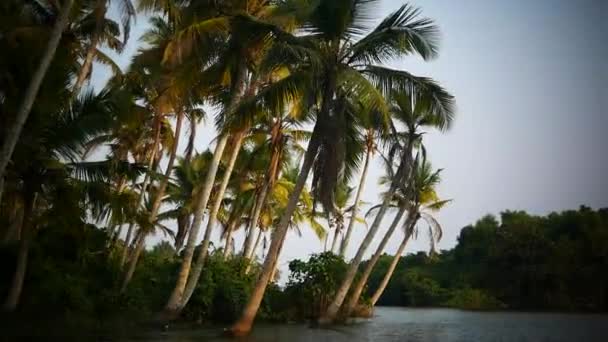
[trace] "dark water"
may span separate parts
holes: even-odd
[[[540,313],[472,312],[444,309],[377,308],[375,318],[331,329],[313,329],[301,324],[287,325],[257,325],[251,336],[236,341],[267,342],[281,341],[294,342],[323,342],[327,341],[348,342],[371,341],[385,342],[400,341],[526,341],[543,342],[547,341],[608,342],[608,315],[591,315]],[[171,330],[167,332],[153,331],[133,331],[128,338],[116,338],[111,335],[81,337],[81,341],[118,341],[122,342],[141,341],[157,341],[170,342],[235,341],[220,337],[221,328],[215,329],[206,328],[193,330]]]
[[[344,326],[340,326],[333,329],[312,329],[304,325],[258,325],[251,336],[239,341],[266,342],[282,341],[293,342],[309,342],[342,341],[346,342],[371,341],[385,342],[408,341],[530,341],[538,342],[551,341],[571,341],[584,342],[589,341],[608,342],[608,315],[552,314],[554,313],[473,312],[445,309],[377,308],[375,318]],[[161,341],[172,342],[221,341],[228,340],[218,336],[218,330],[205,329],[148,334],[141,335],[127,341]]]

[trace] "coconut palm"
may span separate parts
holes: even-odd
[[[113,20],[107,17],[108,9],[112,2],[111,0],[95,0],[88,4],[92,7],[84,11],[85,13],[78,26],[77,30],[82,36],[81,42],[86,46],[83,51],[82,64],[78,73],[74,86],[74,93],[78,93],[87,79],[89,79],[92,72],[93,62],[96,60],[111,66],[115,73],[121,71],[110,58],[99,49],[102,45],[111,49],[117,52],[121,52],[126,44],[130,33],[131,21],[135,19],[136,12],[131,0],[118,0],[119,12],[121,15],[121,23],[120,25]],[[118,37],[120,34],[122,28],[123,37],[122,42]]]
[[[386,68],[376,65],[390,59],[416,53],[426,59],[434,57],[437,51],[436,37],[437,29],[429,19],[417,19],[418,11],[406,6],[391,14],[375,29],[365,36],[367,14],[376,1],[363,1],[351,0],[331,1],[327,0],[303,4],[299,2],[287,2],[300,8],[299,14],[309,33],[289,39],[289,43],[276,45],[277,65],[291,65],[291,71],[288,76],[261,91],[260,97],[267,106],[275,106],[285,103],[284,99],[301,96],[316,104],[316,123],[304,159],[299,177],[287,207],[279,224],[275,229],[262,272],[241,317],[230,329],[234,335],[243,335],[249,332],[279,254],[293,211],[319,151],[324,151],[324,176],[317,178],[322,181],[320,199],[326,208],[333,209],[334,194],[339,172],[344,169],[345,148],[348,138],[343,135],[349,129],[343,125],[346,112],[333,104],[343,104],[342,98],[358,99],[367,108],[384,112],[388,112],[383,96],[391,89],[400,89],[411,93],[426,92],[434,94],[434,110],[452,112],[452,97],[429,79],[416,77],[406,72]],[[346,283],[329,313],[332,318],[335,305],[339,307],[356,271],[350,270]],[[357,260],[352,264],[355,270],[361,260]]]
[[[69,23],[69,17],[74,1],[75,0],[66,0],[60,7],[52,6],[55,11],[54,24],[46,47],[41,56],[38,66],[31,76],[31,80],[22,95],[23,99],[10,125],[7,125],[3,133],[4,137],[0,150],[0,202],[2,199],[2,195],[4,184],[5,172],[26,121],[28,118],[46,74],[55,55],[64,31]]]
[[[385,122],[378,111],[371,113],[362,113],[359,123],[364,131],[365,151],[365,157],[352,209],[352,214],[346,231],[340,244],[339,255],[344,257],[349,244],[351,235],[354,228],[361,203],[361,196],[363,192],[371,159],[377,148],[377,140],[382,138],[384,134]]]
[[[428,105],[428,101],[423,97],[411,97],[404,93],[394,92],[391,97],[391,106],[390,112],[395,121],[405,127],[405,131],[399,133],[393,124],[393,133],[391,137],[397,144],[393,144],[393,148],[399,148],[400,141],[403,141],[403,145],[410,146],[416,146],[422,149],[424,156],[425,154],[422,144],[423,129],[435,129],[444,130],[450,127],[453,117],[451,116],[438,115],[429,110]],[[344,312],[346,317],[350,314],[357,302],[370,274],[397,226],[400,219],[407,209],[407,193],[403,193],[401,196],[404,206],[399,211],[389,229],[384,236],[372,258],[368,263],[362,277],[357,282],[350,291],[351,295],[344,308]],[[393,196],[397,195],[399,191],[407,192],[408,187],[411,187],[410,182],[415,180],[415,178],[410,179],[405,179],[405,182],[399,186]],[[410,215],[407,217],[414,217]]]
[[[221,123],[234,114],[241,97],[253,88],[255,77],[248,77],[248,65],[255,65],[260,51],[264,49],[272,37],[272,26],[260,23],[273,15],[269,1],[249,0],[247,1],[230,1],[212,4],[209,9],[206,5],[185,8],[187,13],[191,10],[194,15],[183,20],[183,25],[178,30],[175,38],[165,51],[165,61],[180,60],[189,53],[195,43],[209,42],[209,37],[227,36],[228,40],[215,49],[206,49],[218,51],[216,62],[208,70],[208,75],[217,77],[218,83],[226,85],[228,96],[219,96],[223,107],[218,120]],[[176,284],[165,306],[165,313],[173,317],[179,310],[190,274],[194,250],[204,211],[207,206],[219,164],[231,133],[243,134],[231,130],[234,126],[222,126],[202,194],[196,206],[192,225],[188,237]],[[200,49],[196,49],[196,55],[200,54]],[[225,78],[229,78],[229,82],[224,82]],[[247,126],[238,126],[241,130]]]

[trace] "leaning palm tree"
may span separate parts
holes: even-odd
[[[55,55],[64,31],[69,23],[69,17],[74,1],[75,0],[67,0],[59,7],[56,2],[48,4],[56,11],[53,28],[51,32],[47,46],[42,54],[40,62],[37,68],[31,77],[31,80],[24,93],[22,102],[17,111],[15,116],[10,124],[5,128],[1,146],[0,147],[0,201],[2,200],[2,196],[5,172],[23,128],[29,116],[44,78]]]
[[[427,108],[429,102],[423,97],[412,97],[402,93],[394,92],[391,97],[391,114],[395,121],[405,127],[404,132],[398,132],[395,125],[392,126],[393,132],[388,139],[395,142],[392,147],[396,149],[402,140],[405,146],[414,146],[420,148],[424,159],[426,154],[422,141],[422,137],[424,133],[423,129],[437,129],[441,130],[450,127],[453,117],[449,116],[438,115]],[[395,196],[402,192],[400,197],[403,204],[393,222],[378,246],[376,251],[368,264],[363,274],[355,285],[351,288],[349,300],[346,303],[343,311],[347,317],[353,309],[357,302],[371,272],[376,263],[379,259],[386,245],[389,241],[397,226],[400,219],[408,208],[408,195],[406,192],[413,186],[411,182],[416,181],[415,176],[416,170],[414,169],[414,174],[409,179],[405,179],[403,184],[397,187],[397,191],[392,195]],[[412,215],[408,215],[408,220],[412,219]]]
[[[414,196],[408,211],[408,218],[403,226],[404,230],[404,237],[396,252],[390,265],[385,275],[370,300],[372,308],[377,302],[388,284],[406,246],[410,238],[418,235],[417,221],[421,218],[427,222],[429,235],[430,249],[431,254],[435,254],[435,246],[440,240],[442,236],[442,228],[438,221],[431,214],[438,211],[452,201],[450,200],[440,200],[434,190],[440,181],[440,170],[432,171],[429,163],[424,163],[417,168],[414,185]]]
[[[426,59],[434,57],[437,51],[437,30],[430,20],[417,18],[418,12],[407,5],[390,15],[375,29],[364,36],[369,11],[378,1],[348,0],[333,1],[325,0],[303,4],[298,1],[300,18],[310,34],[292,37],[286,43],[276,45],[277,65],[290,65],[291,74],[260,91],[260,97],[267,106],[274,106],[286,103],[285,99],[301,96],[312,101],[316,121],[293,193],[279,223],[274,230],[271,243],[259,278],[240,319],[232,326],[231,331],[234,335],[245,335],[249,332],[274,268],[298,199],[319,152],[323,151],[324,164],[323,171],[320,199],[326,208],[332,211],[335,189],[340,171],[344,170],[345,146],[349,137],[343,136],[348,130],[342,125],[347,111],[334,104],[344,104],[343,98],[357,99],[367,108],[387,113],[388,109],[382,95],[387,95],[391,89],[398,89],[412,93],[428,92],[432,94],[433,108],[437,111],[452,112],[452,97],[430,79],[416,77],[404,71],[394,70],[376,65],[391,59],[416,53]],[[360,262],[361,255],[353,263],[345,287],[329,313],[332,318],[335,305],[339,308]],[[372,239],[378,225],[370,229]],[[370,242],[368,237],[365,246]]]
[[[364,188],[371,159],[373,156],[377,148],[377,140],[383,138],[385,129],[384,124],[385,122],[379,112],[375,112],[373,113],[362,113],[360,120],[361,127],[364,131],[365,151],[365,157],[352,209],[352,215],[351,217],[343,238],[340,243],[339,254],[341,257],[345,257],[346,252],[354,226],[357,221],[357,217],[361,203],[361,198]]]
[[[214,63],[203,73],[212,79],[214,75],[219,84],[226,86],[228,95],[221,99],[222,110],[218,119],[220,123],[234,115],[240,100],[244,95],[254,91],[256,76],[251,67],[256,65],[260,53],[264,52],[269,43],[272,42],[274,29],[279,30],[273,24],[274,16],[273,3],[266,1],[248,0],[246,1],[229,1],[199,6],[198,5],[186,6],[184,10],[188,19],[193,20],[180,27],[175,38],[166,51],[165,60],[172,60],[177,54],[177,59],[194,44],[192,37],[196,37],[197,42],[213,42],[214,49],[204,49],[216,52]],[[231,133],[244,134],[240,131],[233,132],[234,125],[229,127],[222,126],[215,148],[214,155],[201,196],[198,200],[195,210],[193,221],[188,237],[176,283],[164,310],[169,318],[179,312],[191,271],[194,249],[203,217],[203,213],[207,206],[218,168]],[[243,126],[238,127],[241,131]],[[229,172],[226,177],[230,177]]]

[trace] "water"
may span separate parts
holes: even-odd
[[[595,315],[540,313],[488,312],[471,312],[446,309],[377,308],[375,317],[348,325],[327,329],[314,329],[301,324],[283,325],[257,325],[251,336],[237,340],[245,342],[326,342],[345,342],[374,341],[382,342],[425,341],[519,341],[546,342],[550,341],[603,342],[608,341],[608,315]],[[220,336],[221,329],[202,328],[193,330],[180,330],[164,332],[154,331],[146,331],[134,332],[130,338],[120,338],[92,336],[84,337],[79,340],[116,341],[122,342],[145,341],[166,342],[235,341]]]

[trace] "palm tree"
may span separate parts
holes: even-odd
[[[270,2],[255,0],[215,3],[210,9],[203,6],[194,6],[185,10],[186,14],[190,8],[194,13],[193,22],[187,22],[178,32],[166,51],[165,60],[181,59],[180,55],[194,45],[193,36],[200,40],[207,41],[209,36],[228,36],[228,41],[219,50],[217,62],[208,69],[210,75],[219,76],[220,80],[229,74],[228,95],[223,101],[223,110],[218,121],[222,121],[233,115],[241,98],[253,84],[252,79],[247,85],[247,63],[254,64],[258,58],[257,52],[266,45],[271,36],[269,26],[258,22],[266,20],[273,14]],[[168,317],[174,316],[179,310],[190,273],[195,244],[203,217],[215,179],[216,173],[226,145],[229,138],[230,131],[221,130],[215,149],[214,155],[201,196],[198,200],[175,287],[170,296],[164,310]]]
[[[118,40],[117,37],[120,33],[120,28],[118,24],[112,20],[106,17],[108,8],[112,0],[95,0],[92,4],[92,9],[88,11],[82,21],[81,26],[85,30],[92,26],[92,32],[88,32],[86,39],[88,43],[84,52],[84,57],[74,85],[74,93],[78,93],[92,72],[93,63],[96,58],[108,64],[109,58],[98,49],[101,43],[112,49],[118,52],[122,51],[128,40],[130,32],[131,21],[135,18],[136,12],[131,0],[118,0],[122,16],[121,20],[123,36],[123,41]]]
[[[376,140],[382,137],[383,133],[383,121],[380,115],[374,115],[375,113],[365,113],[361,116],[360,121],[361,125],[365,132],[364,136],[365,144],[365,157],[355,198],[352,210],[352,215],[345,233],[340,245],[339,256],[344,257],[350,241],[350,239],[358,213],[361,200],[361,196],[363,192],[371,158],[376,150]]]
[[[30,245],[43,211],[56,210],[66,216],[66,220],[74,220],[83,224],[86,219],[86,210],[82,204],[95,193],[96,187],[90,186],[90,182],[104,182],[102,187],[107,188],[116,167],[125,166],[120,163],[98,162],[82,162],[78,160],[86,147],[86,142],[111,128],[114,117],[112,113],[112,92],[102,91],[99,95],[86,94],[72,102],[70,106],[65,106],[58,100],[53,108],[36,109],[28,121],[27,127],[16,148],[16,153],[7,178],[12,193],[17,193],[23,204],[24,218],[20,228],[21,234],[20,243],[15,272],[4,308],[11,311],[17,307],[25,276]],[[64,99],[69,97],[67,89],[63,88]]]
[[[291,65],[291,74],[260,92],[260,97],[267,106],[285,103],[284,99],[301,96],[305,99],[312,99],[317,109],[316,122],[303,162],[298,180],[279,224],[274,230],[271,243],[259,278],[240,319],[232,326],[231,331],[234,335],[243,335],[249,332],[276,263],[293,211],[319,151],[324,151],[324,175],[317,179],[322,181],[320,199],[326,208],[333,210],[334,193],[339,171],[344,167],[346,136],[340,136],[349,130],[344,126],[346,111],[335,107],[334,99],[351,98],[362,102],[366,108],[388,112],[382,94],[388,94],[389,89],[399,89],[415,93],[423,91],[433,93],[434,110],[452,112],[452,97],[430,80],[416,77],[408,73],[374,65],[393,58],[416,53],[427,59],[436,56],[436,28],[428,19],[416,20],[417,11],[405,6],[385,19],[376,29],[362,38],[368,11],[377,1],[355,0],[333,1],[326,0],[303,5],[299,13],[310,34],[289,38],[289,44],[278,44],[275,52],[282,57],[275,59],[279,65]],[[347,288],[337,297],[338,308],[346,294]],[[359,259],[353,265],[355,269],[349,272],[349,278],[353,278]],[[349,286],[352,279],[347,279],[345,287]]]
[[[23,95],[23,101],[19,107],[13,120],[6,128],[4,132],[4,138],[0,150],[0,202],[2,199],[2,194],[4,186],[5,171],[10,160],[23,128],[29,116],[44,78],[54,57],[60,42],[63,33],[69,22],[69,17],[74,1],[75,0],[66,0],[61,8],[55,8],[58,13],[46,47],[42,54],[40,62],[37,68],[31,77],[31,80]]]
[[[413,146],[417,145],[425,153],[422,143],[422,137],[424,133],[421,129],[436,128],[434,129],[444,130],[450,127],[453,119],[451,115],[445,116],[432,112],[428,107],[428,101],[423,97],[413,98],[403,93],[393,92],[391,99],[391,114],[394,119],[405,127],[405,132],[397,132],[393,124],[393,138],[397,140],[404,140],[404,145]],[[381,241],[375,253],[368,263],[362,276],[350,291],[351,295],[349,299],[346,303],[343,311],[346,318],[350,314],[357,303],[362,291],[373,268],[380,257],[386,245],[390,239],[398,223],[398,221],[407,209],[408,197],[407,191],[411,187],[410,182],[416,179],[406,179],[404,184],[399,186],[393,196],[397,195],[399,191],[403,192],[400,197],[403,205],[389,229]],[[411,223],[406,222],[406,227]],[[414,217],[410,215],[407,217]]]
[[[442,209],[446,205],[452,200],[440,200],[434,190],[440,181],[440,175],[441,169],[433,172],[429,163],[424,162],[416,168],[415,178],[413,186],[414,194],[408,212],[408,218],[403,226],[405,234],[384,277],[379,286],[370,299],[370,303],[372,307],[376,304],[390,280],[400,258],[409,240],[413,236],[417,236],[418,230],[416,224],[420,218],[424,219],[429,225],[429,237],[431,254],[435,253],[435,244],[438,243],[442,236],[442,229],[440,224],[431,214]]]

